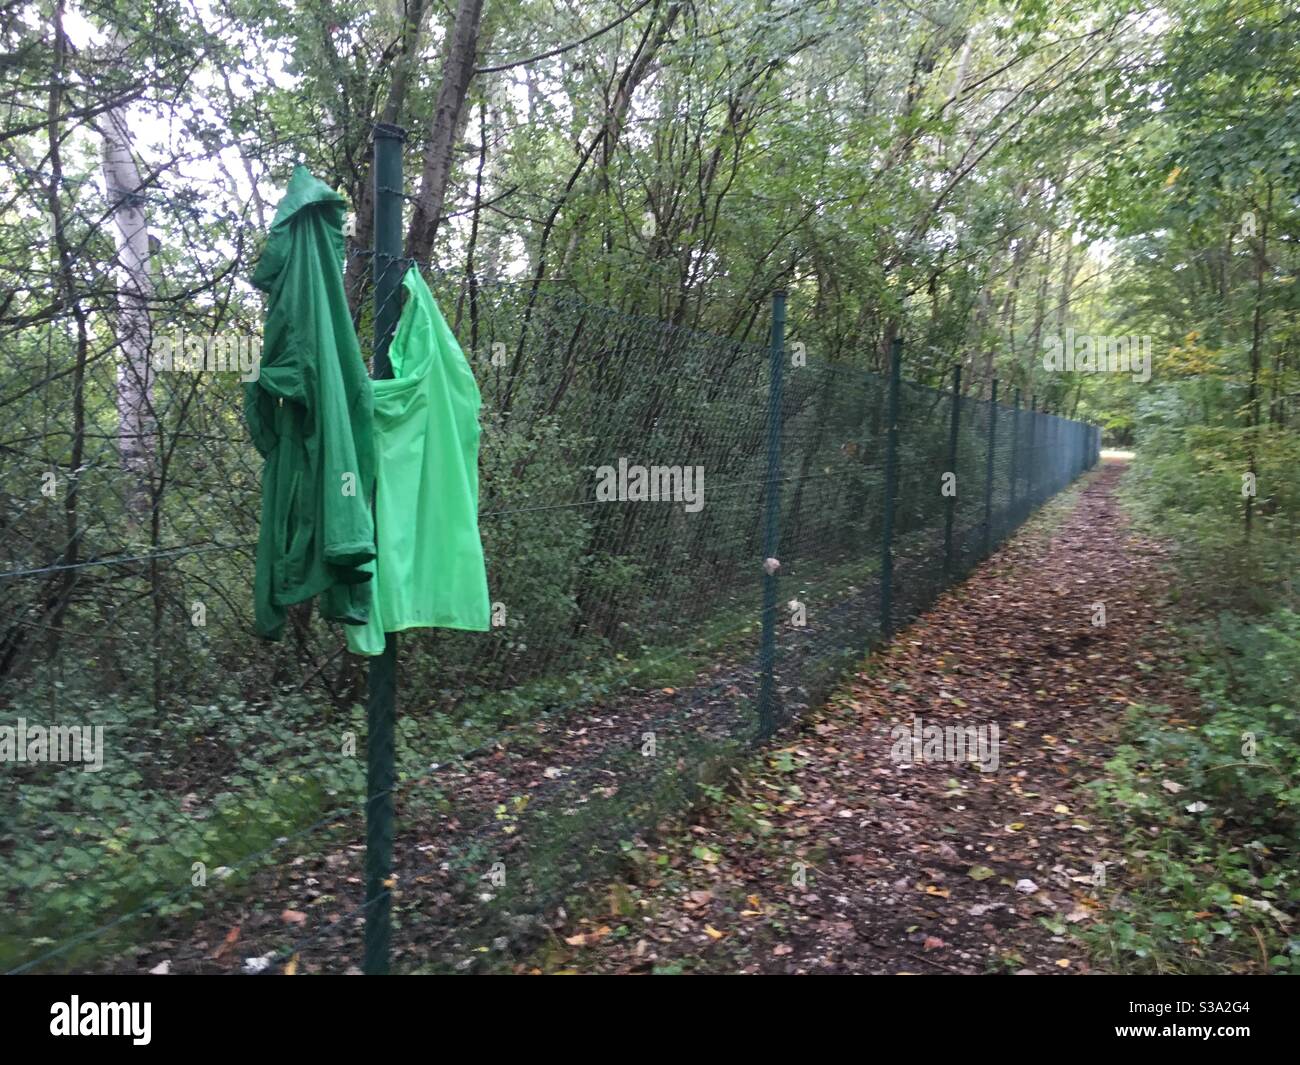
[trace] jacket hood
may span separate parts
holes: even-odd
[[[341,262],[345,252],[342,229],[347,203],[346,199],[310,173],[305,166],[299,165],[295,169],[279,205],[264,248],[251,279],[255,286],[269,294],[287,262],[292,240],[293,223],[301,217],[312,216],[322,224]]]

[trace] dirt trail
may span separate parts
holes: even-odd
[[[743,771],[734,789],[696,814],[691,824],[631,853],[627,878],[600,889],[586,915],[573,918],[530,968],[588,971],[909,972],[1087,972],[1089,965],[1078,943],[1062,931],[1092,921],[1098,910],[1094,880],[1102,870],[1112,885],[1124,872],[1083,785],[1099,776],[1128,704],[1161,697],[1159,658],[1170,641],[1160,639],[1158,547],[1131,532],[1113,495],[1125,467],[1109,464],[1056,502],[893,642],[796,736]],[[918,724],[952,726],[997,727],[997,766],[984,773],[974,762],[926,758],[909,766],[898,759]]]

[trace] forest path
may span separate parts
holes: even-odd
[[[525,970],[609,972],[1087,972],[1090,963],[1069,930],[1092,921],[1099,910],[1094,878],[1123,876],[1112,841],[1084,785],[1100,776],[1128,705],[1146,700],[1168,702],[1160,680],[1171,642],[1160,638],[1158,546],[1133,533],[1114,496],[1125,465],[1107,464],[1048,506],[1009,542],[891,643],[794,737],[741,768],[732,786],[658,841],[639,843],[625,880],[606,884]],[[925,743],[930,726],[974,726],[998,747],[981,750],[988,772]],[[908,766],[904,757],[918,729],[923,759]]]

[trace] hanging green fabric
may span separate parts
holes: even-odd
[[[348,648],[359,654],[376,655],[384,651],[384,634],[422,626],[482,631],[489,629],[489,605],[484,560],[478,526],[478,454],[480,393],[471,368],[418,270],[410,267],[402,280],[405,302],[389,353],[394,378],[373,381],[377,472],[375,516],[378,554],[370,569],[374,571],[372,611],[367,625],[347,629]]]
[[[245,417],[253,442],[263,457],[261,522],[255,568],[255,629],[260,636],[277,640],[283,633],[286,606],[319,596],[322,616],[358,626],[368,621],[371,595],[369,563],[375,557],[374,526],[369,504],[374,482],[372,392],[345,298],[341,270],[344,254],[342,227],[346,201],[302,167],[295,168],[251,281],[268,295],[259,377],[245,389]]]

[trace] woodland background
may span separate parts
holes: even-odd
[[[454,634],[430,635],[405,650],[404,677],[431,714],[403,719],[403,764],[474,746],[500,725],[628,683],[674,684],[749,625],[757,493],[724,495],[691,532],[659,519],[591,518],[573,505],[604,446],[704,456],[739,486],[759,479],[770,293],[789,290],[789,341],[817,361],[792,428],[800,476],[838,485],[786,503],[826,596],[850,579],[880,464],[854,418],[871,407],[892,341],[904,338],[904,377],[942,389],[958,363],[971,402],[998,396],[1104,426],[1106,443],[1138,452],[1127,490],[1132,511],[1170,543],[1217,726],[1192,738],[1148,714],[1111,783],[1129,804],[1154,758],[1217,764],[1243,728],[1274,736],[1273,773],[1225,771],[1230,830],[1188,843],[1151,874],[1157,910],[1209,864],[1223,884],[1264,876],[1286,898],[1293,877],[1240,842],[1295,839],[1298,665],[1294,573],[1300,456],[1296,273],[1300,230],[1300,11],[1270,0],[877,2],[458,0],[457,4],[239,0],[152,4],[0,0],[0,517],[5,605],[0,613],[0,695],[10,715],[80,714],[144,738],[117,779],[31,774],[6,792],[5,891],[34,899],[3,937],[8,957],[23,958],[51,932],[148,896],[169,864],[190,859],[174,825],[198,808],[213,853],[272,840],[359,787],[356,759],[321,756],[319,734],[355,721],[365,673],[305,607],[282,648],[259,648],[247,634],[249,547],[257,532],[257,465],[243,432],[235,377],[152,373],[148,345],[159,334],[258,335],[262,300],[247,282],[288,174],[301,162],[354,205],[345,281],[361,337],[370,337],[371,129],[378,120],[406,128],[405,252],[427,271],[485,389],[483,536],[513,620],[485,653]],[[1044,340],[1065,332],[1153,337],[1153,379],[1044,371]],[[1151,952],[1136,930],[1121,952],[1136,965]],[[941,435],[903,473],[943,460]]]

